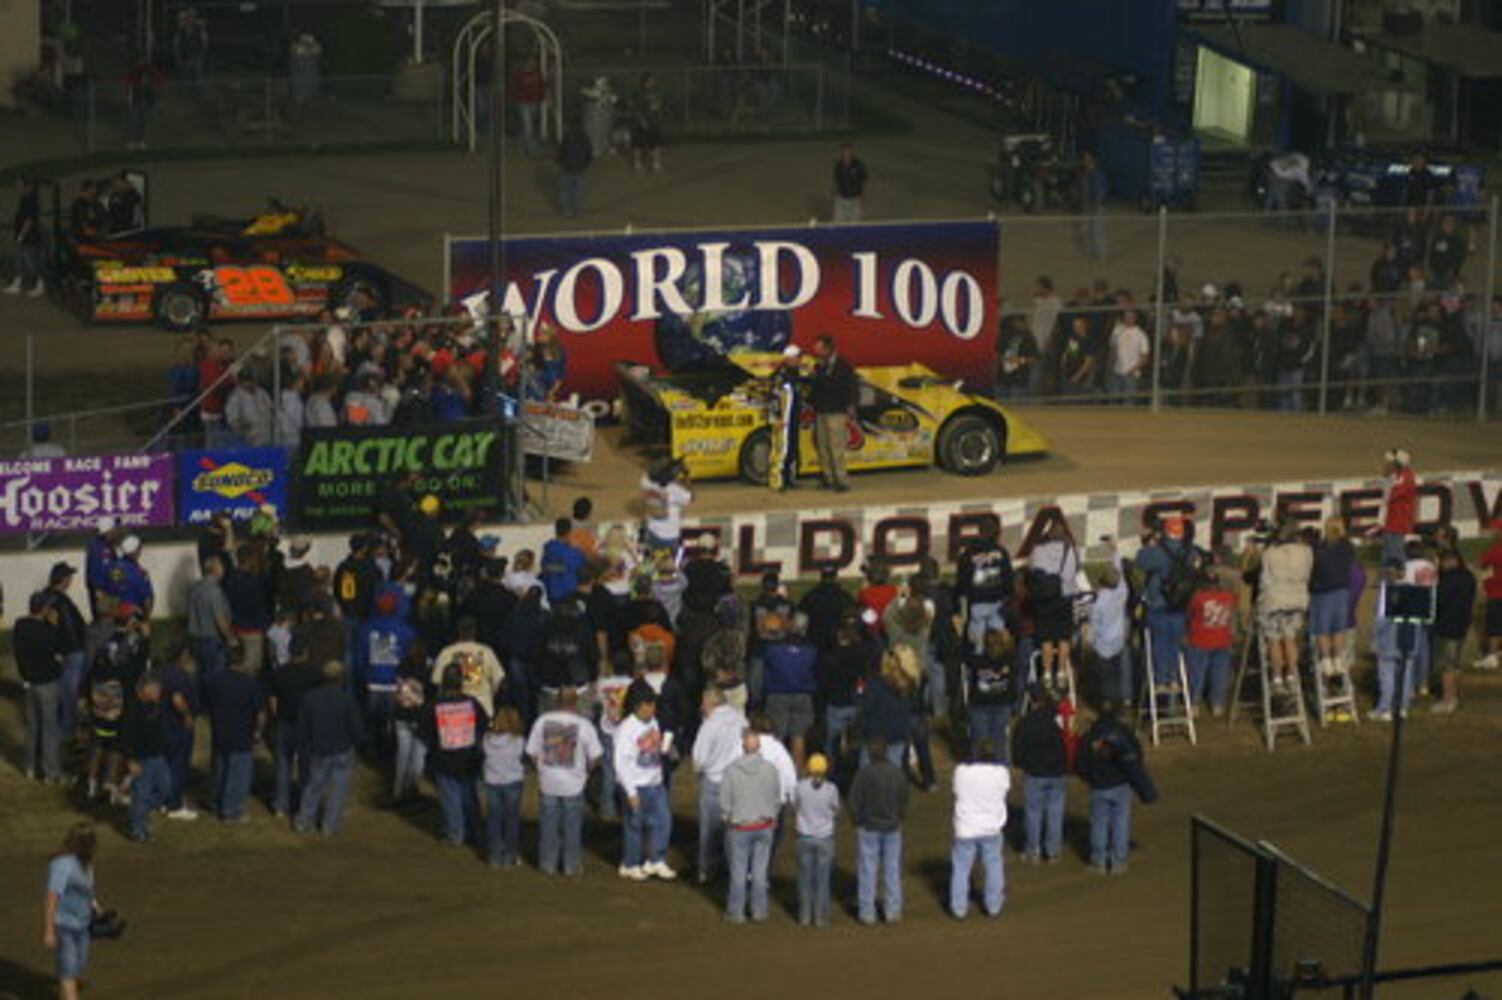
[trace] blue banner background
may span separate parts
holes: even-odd
[[[182,524],[203,525],[217,512],[228,512],[234,520],[249,520],[262,503],[269,503],[276,507],[279,520],[285,520],[288,492],[288,449],[268,448],[232,448],[188,451],[177,454],[178,517]]]

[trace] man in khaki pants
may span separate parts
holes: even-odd
[[[816,361],[810,381],[810,403],[816,414],[815,439],[824,487],[839,492],[849,491],[849,486],[845,463],[847,446],[846,427],[847,415],[855,407],[857,386],[855,371],[837,352],[833,338],[827,333],[816,337],[814,348]]]

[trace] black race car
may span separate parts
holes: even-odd
[[[88,319],[104,322],[154,321],[171,330],[193,330],[212,320],[312,317],[325,309],[347,308],[369,319],[406,306],[428,311],[433,298],[422,289],[375,264],[351,246],[325,235],[320,217],[273,201],[265,214],[238,220],[199,217],[189,226],[150,226],[141,199],[140,228],[108,233],[59,232],[54,285],[62,299]]]

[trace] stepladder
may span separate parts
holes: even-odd
[[[1019,714],[1024,714],[1030,708],[1032,685],[1041,684],[1053,697],[1067,699],[1072,706],[1078,706],[1078,701],[1075,677],[1076,673],[1072,659],[1078,652],[1079,646],[1077,642],[1071,646],[1070,657],[1054,662],[1050,676],[1044,676],[1042,649],[1035,649],[1029,657],[1019,710]]]
[[[1246,680],[1255,673],[1258,690],[1256,701],[1260,709],[1264,743],[1269,753],[1275,749],[1277,737],[1283,731],[1293,731],[1307,745],[1312,742],[1305,705],[1300,672],[1296,666],[1291,672],[1293,682],[1285,685],[1274,682],[1268,641],[1254,621],[1254,628],[1248,629],[1232,691],[1230,708],[1227,714],[1227,726],[1234,725],[1239,709],[1245,705],[1244,694]],[[1256,670],[1252,671],[1252,657],[1256,655]]]
[[[1169,679],[1168,683],[1160,685],[1157,680],[1151,635],[1144,630],[1142,645],[1146,667],[1138,705],[1137,724],[1139,729],[1147,725],[1153,747],[1158,746],[1165,735],[1175,731],[1183,731],[1191,745],[1197,745],[1197,732],[1184,657],[1182,649],[1176,650],[1173,663],[1166,674]]]
[[[1361,721],[1350,668],[1354,657],[1354,635],[1348,634],[1338,653],[1322,659],[1316,637],[1310,634],[1307,648],[1310,656],[1310,682],[1313,690],[1316,716],[1322,728],[1334,723],[1352,722],[1358,725]]]

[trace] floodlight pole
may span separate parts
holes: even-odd
[[[1392,735],[1386,780],[1381,830],[1375,867],[1374,882],[1364,944],[1360,996],[1364,1000],[1370,1000],[1374,997],[1376,968],[1387,872],[1394,829],[1396,791],[1404,717],[1407,711],[1406,688],[1410,659],[1415,655],[1418,625],[1411,621],[1398,621],[1396,640],[1399,658],[1394,685],[1394,705],[1392,709]]]

